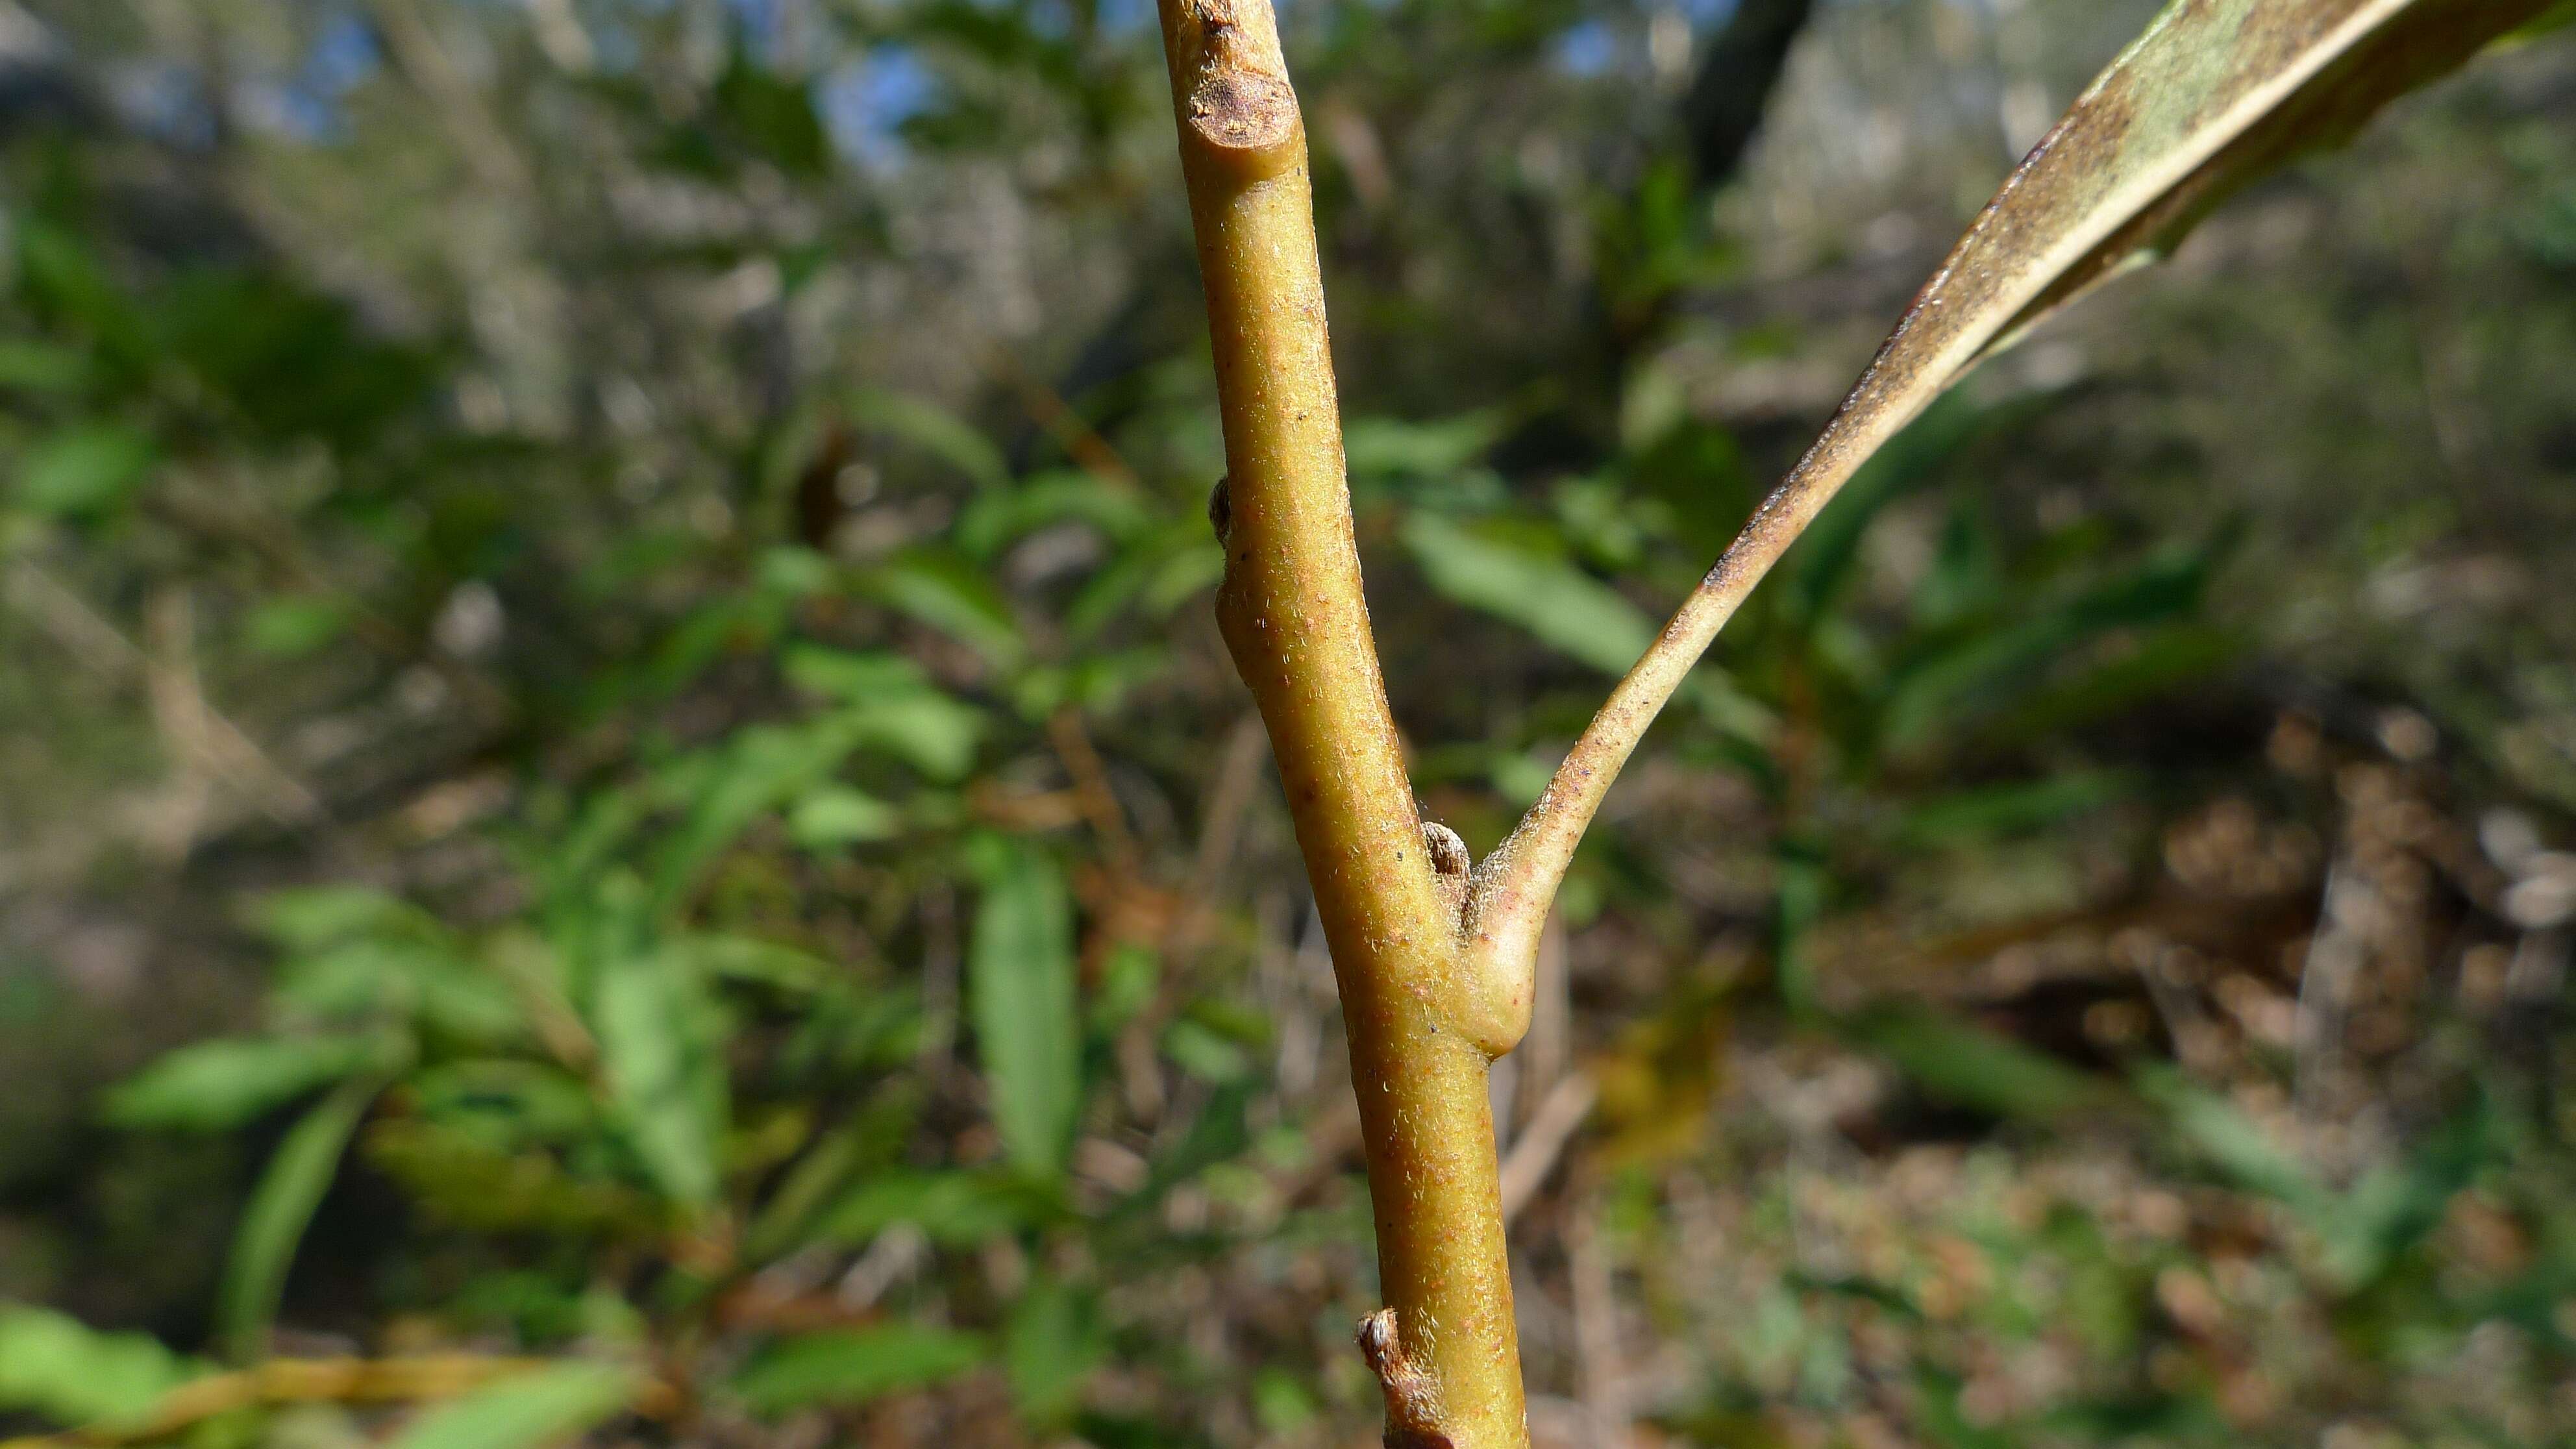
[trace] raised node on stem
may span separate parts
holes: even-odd
[[[1355,1334],[1361,1352],[1380,1382],[1386,1405],[1385,1449],[1454,1449],[1454,1441],[1444,1432],[1439,1415],[1439,1396],[1431,1376],[1410,1361],[1401,1342],[1397,1315],[1392,1308],[1383,1308],[1362,1319]]]

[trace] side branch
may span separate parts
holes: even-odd
[[[2169,252],[2204,214],[2255,177],[2319,145],[2345,140],[2386,102],[2460,65],[2489,44],[2551,11],[2552,0],[2176,0],[2088,89],[2010,177],[1917,298],[1812,450],[1766,502],[1595,718],[1513,837],[1477,873],[1467,910],[1470,955],[1491,972],[1527,959],[1576,845],[1643,733],[1751,589],[1866,459],[1977,363],[2056,310],[2134,264]]]
[[[1534,966],[1540,934],[1571,861],[1608,791],[1652,724],[1744,600],[1850,477],[1911,415],[1888,413],[1856,420],[1847,403],[1844,414],[1771,494],[1595,715],[1512,835],[1474,871],[1463,916],[1470,968],[1489,980],[1526,977]],[[1866,376],[1856,398],[1870,387]]]

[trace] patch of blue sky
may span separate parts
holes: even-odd
[[[195,68],[169,61],[151,61],[112,66],[106,73],[107,93],[115,109],[128,125],[168,144],[191,149],[213,144],[217,134],[215,115],[208,103],[203,76]]]
[[[733,40],[746,54],[763,63],[774,63],[778,57],[785,37],[787,20],[782,0],[725,0],[725,8],[732,18]]]
[[[374,29],[358,10],[336,7],[323,18],[294,68],[285,74],[247,77],[235,86],[231,111],[248,127],[311,145],[330,145],[347,137],[345,98],[380,72],[382,59]]]
[[[1560,33],[1554,47],[1554,61],[1560,68],[1573,75],[1588,77],[1605,74],[1616,66],[1620,58],[1619,39],[1606,21],[1595,19],[1581,22]]]
[[[1111,34],[1129,34],[1157,27],[1157,7],[1152,0],[1098,0],[1098,21],[1103,32]]]
[[[335,101],[372,78],[383,62],[373,28],[356,12],[343,10],[332,15],[319,30],[306,55],[300,79],[304,85]]]
[[[814,95],[817,109],[836,150],[852,161],[877,167],[901,164],[908,150],[900,131],[905,122],[929,108],[939,93],[939,79],[912,48],[900,45],[877,45],[855,58],[830,69],[817,78]]]
[[[232,113],[246,128],[310,145],[328,145],[346,138],[345,118],[336,102],[299,85],[254,78],[237,83],[232,94]]]

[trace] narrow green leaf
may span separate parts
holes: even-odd
[[[2410,1146],[2403,1157],[2367,1173],[2333,1204],[2334,1212],[2326,1227],[2326,1268],[2341,1284],[2357,1289],[2383,1276],[2397,1259],[2439,1228],[2453,1198],[2504,1156],[2503,1140],[2486,1099],[2481,1098]]]
[[[1045,851],[1024,842],[988,835],[975,841],[971,862],[982,888],[968,964],[972,1017],[997,1127],[1010,1162],[1033,1175],[1050,1178],[1061,1172],[1081,1103],[1072,903],[1061,870]]]
[[[611,1419],[630,1407],[643,1383],[642,1375],[630,1368],[599,1362],[566,1362],[489,1384],[420,1416],[393,1441],[393,1449],[537,1449],[564,1442]]]
[[[1037,475],[1008,490],[981,495],[962,512],[953,534],[956,545],[978,561],[989,561],[1019,539],[1049,525],[1073,522],[1088,524],[1113,541],[1131,536],[1147,526],[1151,516],[1132,487],[1117,487],[1087,472],[1064,471]]]
[[[1063,666],[1043,666],[1024,671],[1012,688],[1012,703],[1025,720],[1042,720],[1064,706],[1095,715],[1115,714],[1129,695],[1149,683],[1172,674],[1176,653],[1166,645],[1157,644],[1105,653],[1085,655]]]
[[[1345,426],[1345,453],[1353,475],[1389,475],[1440,478],[1465,468],[1491,449],[1509,427],[1512,418],[1501,409],[1487,409],[1442,419],[1418,422],[1379,416],[1352,418]]]
[[[1960,791],[1919,804],[1908,811],[1898,827],[1899,837],[1918,846],[1951,844],[2040,827],[2111,804],[2135,792],[2138,778],[2125,772],[2077,770],[2039,779]]]
[[[1136,598],[1144,617],[1158,621],[1169,617],[1183,605],[1215,589],[1222,580],[1225,564],[1223,548],[1211,538],[1187,539],[1161,561],[1143,581]]]
[[[705,869],[758,821],[835,772],[859,745],[859,733],[846,716],[830,716],[793,725],[759,725],[741,731],[711,756],[686,760],[671,782],[689,795],[683,820],[654,854],[653,899],[663,907],[675,907],[688,897]]]
[[[903,440],[944,461],[984,489],[1001,489],[1008,485],[1010,468],[1002,452],[982,433],[954,415],[922,399],[885,391],[861,391],[851,398],[850,414],[860,426]]]
[[[89,357],[82,351],[30,339],[0,339],[0,387],[39,395],[77,392],[89,382],[92,371]]]
[[[839,974],[832,961],[786,944],[740,934],[707,933],[682,936],[676,944],[695,958],[702,970],[717,978],[760,985],[797,993],[811,993],[835,984]]]
[[[1891,748],[1914,746],[1967,719],[1992,715],[2040,683],[2050,666],[2080,646],[2114,630],[2143,628],[2167,623],[2197,610],[2225,542],[2164,548],[2132,568],[2060,599],[2043,600],[2024,617],[1961,633],[1911,662],[1898,677],[1883,711],[1880,730]]]
[[[888,652],[852,652],[798,644],[788,649],[783,660],[784,673],[799,688],[854,704],[873,704],[891,696],[916,694],[932,688],[920,667],[906,658]]]
[[[31,1306],[0,1303],[0,1410],[29,1411],[71,1428],[132,1422],[147,1416],[163,1395],[195,1375],[190,1365],[148,1334],[102,1334],[59,1312]]]
[[[774,1414],[815,1405],[851,1406],[901,1391],[930,1386],[958,1376],[985,1362],[991,1350],[981,1336],[903,1324],[861,1330],[810,1334],[786,1339],[763,1352],[732,1379],[732,1390],[755,1412]]]
[[[1867,530],[1887,506],[1936,482],[1943,464],[2005,416],[2020,411],[2004,405],[1982,406],[1955,394],[1936,401],[1861,468],[1846,487],[1806,531],[1780,566],[1784,598],[1794,617],[1811,625],[1821,618],[1848,581]]]
[[[379,1035],[216,1039],[192,1044],[167,1054],[110,1092],[106,1105],[106,1119],[121,1127],[216,1131],[238,1127],[346,1076],[384,1068],[398,1045]]]
[[[405,987],[415,1003],[414,1020],[424,1031],[481,1048],[492,1048],[528,1039],[531,1033],[522,997],[510,984],[479,960],[444,949],[398,949],[391,954],[406,976]]]
[[[412,1072],[404,1081],[419,1118],[445,1128],[454,1127],[505,1152],[533,1145],[569,1142],[599,1129],[599,1107],[588,1082],[560,1068],[534,1061],[505,1058],[476,1058],[444,1063]]]
[[[743,1237],[744,1256],[752,1262],[767,1261],[804,1243],[806,1230],[817,1212],[862,1166],[871,1145],[868,1121],[830,1131],[791,1167],[752,1220]]]
[[[30,217],[15,224],[19,277],[31,299],[93,335],[101,357],[126,371],[141,374],[161,359],[153,328],[121,286],[111,278],[85,238],[56,225]]]
[[[1610,586],[1586,574],[1567,560],[1472,532],[1437,514],[1418,512],[1405,522],[1402,538],[1434,588],[1447,597],[1514,624],[1564,654],[1614,677],[1625,673],[1652,641],[1656,629],[1645,613]]]
[[[1213,1084],[1240,1082],[1250,1076],[1254,1065],[1243,1046],[1197,1021],[1183,1019],[1174,1023],[1163,1033],[1162,1052],[1191,1076]]]
[[[932,779],[949,783],[962,778],[970,769],[985,726],[984,712],[935,688],[915,664],[892,654],[848,652],[801,646],[787,653],[785,672],[799,688],[841,700],[854,708],[839,717],[857,747],[877,750],[896,757]]]
[[[758,589],[775,600],[788,601],[801,600],[823,592],[834,585],[838,571],[832,559],[819,551],[798,545],[783,545],[764,550],[757,561],[755,577]]]
[[[1076,640],[1090,640],[1131,609],[1157,619],[1222,573],[1223,553],[1210,537],[1204,520],[1183,519],[1139,534],[1128,540],[1108,563],[1092,574],[1063,611],[1065,630]]]
[[[1062,1425],[1078,1408],[1087,1380],[1107,1355],[1107,1344],[1090,1297],[1071,1285],[1043,1275],[1033,1280],[1014,1304],[1003,1336],[1002,1359],[1017,1410],[1023,1422],[1040,1431]]]
[[[664,943],[618,952],[600,962],[594,989],[593,1026],[620,1125],[656,1185],[674,1202],[701,1209],[715,1201],[719,1186],[719,1150],[729,1112],[727,1081],[720,1058],[721,1010],[691,954]]]
[[[2093,720],[2104,718],[2148,700],[2175,695],[2194,683],[2220,672],[2246,655],[2250,642],[2238,631],[2185,621],[2146,631],[2131,646],[2027,693],[1979,731],[1981,741],[2005,745],[2052,737]]]
[[[906,827],[901,810],[854,788],[834,787],[810,794],[796,804],[789,818],[789,834],[800,846],[817,851],[857,844],[879,842],[899,837]]]
[[[987,727],[983,711],[935,691],[923,691],[909,696],[889,699],[852,713],[849,723],[860,747],[894,756],[933,781],[952,784],[965,778],[972,768],[976,751]]]
[[[299,1242],[334,1178],[351,1139],[383,1083],[376,1079],[350,1080],[310,1110],[283,1139],[264,1172],[237,1228],[220,1295],[217,1319],[222,1337],[235,1359],[248,1361],[262,1355]]]
[[[978,1173],[890,1171],[873,1174],[835,1200],[816,1220],[815,1239],[858,1246],[898,1223],[919,1228],[935,1242],[955,1246],[975,1246],[1040,1221],[1042,1205],[1025,1186]]]
[[[1817,995],[1808,937],[1824,917],[1832,882],[1830,867],[1814,840],[1784,839],[1778,851],[1778,883],[1774,894],[1776,918],[1775,968],[1779,993],[1792,1018],[1806,1023],[1827,1020],[1827,1014]]]
[[[2281,1201],[2304,1215],[2322,1217],[2329,1198],[2299,1157],[2227,1098],[2193,1082],[2169,1067],[2137,1072],[2134,1082],[2141,1096],[2161,1110],[2175,1139],[2238,1187]]]
[[[281,597],[262,601],[250,614],[243,627],[243,643],[256,652],[278,658],[295,658],[310,654],[338,638],[347,629],[352,612],[343,602],[326,598]]]
[[[1936,1009],[1915,1005],[1888,1005],[1856,1014],[1839,1022],[1842,1034],[1881,1053],[1932,1096],[1953,1104],[2012,1118],[2046,1120],[2105,1104],[2113,1091],[2099,1080],[1984,1027]]]
[[[936,552],[920,552],[890,561],[875,571],[874,591],[890,608],[963,642],[998,668],[1009,670],[1025,660],[1028,649],[1006,598],[978,568],[963,558]]]
[[[14,496],[16,504],[34,513],[51,518],[83,517],[107,511],[119,503],[152,471],[159,453],[149,434],[118,425],[87,425],[56,434],[35,447],[20,465]]]
[[[259,898],[249,913],[250,924],[270,939],[292,950],[313,951],[359,935],[436,933],[436,921],[409,904],[387,893],[362,887],[324,886],[274,891]]]

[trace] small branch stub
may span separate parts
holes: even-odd
[[[1178,99],[1187,130],[1213,155],[1264,173],[1295,158],[1303,136],[1300,110],[1289,80],[1270,6],[1250,0],[1182,0],[1175,55],[1187,57],[1177,74],[1187,77]]]
[[[1253,73],[1212,74],[1191,96],[1191,126],[1211,144],[1230,151],[1255,152],[1275,147],[1290,138],[1299,120],[1295,100],[1287,85],[1270,77]]]
[[[1454,1441],[1444,1432],[1438,1417],[1438,1396],[1432,1378],[1410,1362],[1401,1344],[1396,1313],[1390,1308],[1371,1313],[1359,1323],[1356,1336],[1360,1350],[1379,1380],[1386,1403],[1385,1449],[1454,1449]]]
[[[1434,874],[1435,883],[1454,920],[1465,908],[1470,878],[1470,854],[1462,838],[1449,827],[1426,819],[1423,823],[1424,837]]]
[[[1208,519],[1217,541],[1221,544],[1227,541],[1231,533],[1232,509],[1228,477],[1221,477],[1212,489],[1207,508]]]

